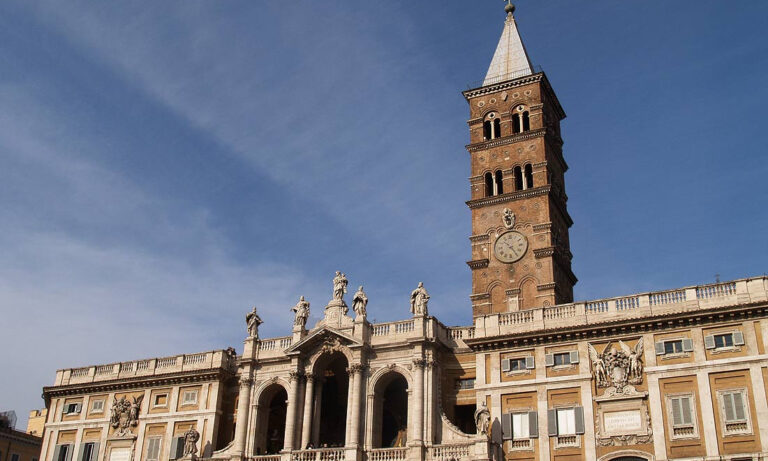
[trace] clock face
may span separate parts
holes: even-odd
[[[494,252],[495,256],[499,261],[507,263],[512,263],[517,261],[523,257],[527,250],[528,246],[527,238],[522,234],[516,231],[509,231],[498,237],[494,246]]]

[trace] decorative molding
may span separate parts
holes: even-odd
[[[467,261],[466,264],[472,269],[480,269],[488,267],[489,263],[489,258],[485,258],[483,259]]]
[[[300,371],[295,371],[295,370],[289,372],[288,380],[289,382],[298,381],[303,377],[304,377],[304,372]]]
[[[412,361],[414,367],[418,369],[424,369],[427,365],[427,360],[426,360],[422,358],[417,358]]]
[[[464,147],[471,153],[480,151],[524,141],[540,137],[543,137],[547,135],[547,128],[539,128],[541,129],[531,130],[525,132],[481,142],[467,145]]]
[[[465,202],[471,210],[482,206],[493,205],[523,199],[550,194],[551,188],[551,184],[530,189],[503,194],[494,196],[471,200]]]
[[[473,301],[477,301],[491,298],[489,293],[479,293],[477,294],[471,294],[470,296],[470,300]]]
[[[469,240],[473,243],[485,243],[490,241],[490,236],[487,234],[479,234],[477,235],[473,235],[469,237]]]
[[[537,285],[537,289],[538,291],[542,291],[546,290],[553,289],[557,286],[556,285],[555,283],[549,283],[547,284]]]
[[[514,79],[491,85],[481,87],[464,91],[462,93],[467,100],[475,97],[500,91],[511,88],[519,87],[527,84],[542,81],[544,75],[542,71],[538,73]]]
[[[555,254],[555,247],[551,246],[550,247],[540,248],[533,251],[535,258],[538,259],[549,257]]]
[[[532,228],[534,232],[539,232],[551,230],[552,226],[552,222],[548,222],[546,223],[533,225]]]

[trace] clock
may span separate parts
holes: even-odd
[[[496,258],[500,261],[506,263],[512,263],[521,259],[527,251],[528,245],[528,240],[524,235],[516,231],[508,231],[499,236],[496,240],[494,247],[494,253]]]

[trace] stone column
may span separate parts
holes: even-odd
[[[250,405],[250,400],[252,381],[251,377],[247,375],[241,377],[239,383],[239,394],[237,412],[236,431],[233,446],[234,455],[242,455],[244,452],[248,426],[248,409]]]
[[[705,424],[715,421],[709,377],[707,370],[701,370],[696,373],[702,420]],[[706,453],[707,457],[715,457],[719,456],[719,450],[717,436],[714,430],[710,431],[701,430],[701,433],[704,437],[705,441]],[[703,340],[701,340],[702,347],[703,352]],[[702,337],[699,333],[698,338]]]
[[[348,445],[354,447],[358,447],[360,444],[360,422],[361,396],[364,387],[363,384],[364,381],[362,372],[363,370],[363,366],[359,364],[355,364],[350,367],[352,374],[354,377],[354,386],[352,389],[353,395],[352,393],[351,430],[351,439]]]
[[[426,363],[425,359],[419,358],[413,360],[415,380],[414,378],[415,397],[414,414],[413,445],[420,445],[423,443],[424,411],[424,370]]]
[[[300,383],[301,373],[296,371],[292,371],[289,376],[290,384],[290,394],[287,409],[284,443],[284,451],[288,452],[294,450],[295,431],[295,427]]]
[[[312,411],[314,404],[314,383],[315,377],[311,374],[306,375],[306,388],[304,404],[301,443],[300,449],[306,449],[311,439]]]
[[[351,366],[346,369],[349,378],[348,383],[347,407],[346,424],[345,433],[344,446],[350,446],[352,437],[351,436],[351,424],[352,402],[353,390],[355,387],[355,376],[352,372]]]

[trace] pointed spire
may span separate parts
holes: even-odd
[[[533,74],[532,66],[518,31],[513,14],[515,7],[509,1],[505,9],[507,16],[502,34],[485,78],[483,82],[483,86],[492,84],[511,79]]]

